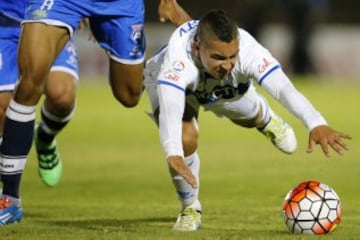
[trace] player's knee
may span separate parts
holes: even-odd
[[[134,107],[139,103],[141,95],[141,91],[126,91],[128,92],[120,91],[113,91],[113,94],[116,99],[124,106],[128,108],[130,108]]]
[[[73,109],[75,105],[75,101],[73,98],[61,96],[62,97],[52,98],[48,98],[47,96],[46,100],[47,104],[46,103],[47,108],[52,108],[47,110],[51,111],[57,114],[55,115],[64,116],[71,112]]]
[[[54,88],[51,90],[46,92],[46,105],[51,107],[53,111],[60,115],[65,115],[69,112],[71,112],[75,104],[75,91],[72,89],[64,88],[58,87],[60,88]]]

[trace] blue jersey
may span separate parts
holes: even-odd
[[[24,18],[27,5],[29,1],[27,0],[0,0],[0,92],[5,91],[13,91],[19,76],[18,68],[16,67],[18,62],[17,56],[17,52],[21,29],[21,22]],[[54,71],[61,71],[66,72],[72,75],[78,80],[78,60],[72,38],[64,48],[59,55],[50,69]]]

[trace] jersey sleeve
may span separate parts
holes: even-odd
[[[166,157],[173,156],[184,156],[183,150],[182,139],[182,118],[185,106],[185,92],[168,85],[161,84],[157,86],[157,93],[159,97],[160,114],[159,115],[159,127],[160,137],[161,143],[165,152]]]
[[[185,104],[185,95],[187,86],[195,82],[199,75],[198,70],[195,66],[191,58],[188,54],[187,48],[189,39],[186,34],[180,36],[179,31],[181,34],[181,28],[174,32],[174,33],[168,44],[167,50],[164,56],[157,79],[157,93],[159,100],[160,113],[159,118],[159,124],[160,138],[166,157],[173,156],[184,156],[182,141],[182,121]]]
[[[262,87],[272,96],[282,104],[285,108],[299,119],[301,120],[304,125],[305,125],[309,132],[317,126],[322,125],[327,125],[326,120],[322,116],[314,107],[306,97],[297,90],[282,70],[278,69],[268,76],[265,81],[262,82]]]

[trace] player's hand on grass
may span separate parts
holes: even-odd
[[[176,174],[182,176],[193,188],[197,188],[197,183],[196,179],[189,168],[188,167],[185,163],[182,157],[178,156],[172,156],[168,158],[168,163],[170,170],[173,174],[174,175]]]
[[[343,139],[351,139],[351,135],[343,133],[335,130],[326,125],[321,125],[316,127],[310,132],[308,148],[307,149],[307,153],[312,153],[314,148],[316,144],[320,145],[324,154],[328,157],[330,157],[331,156],[329,146],[336,152],[341,156],[343,155],[344,151],[345,150],[349,150],[348,146],[344,143]]]
[[[169,21],[175,25],[177,27],[188,21],[192,20],[192,19],[182,7],[178,5],[177,1],[175,0],[160,0],[160,3],[158,9],[159,18],[160,22],[164,22]]]

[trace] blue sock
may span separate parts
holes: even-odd
[[[19,198],[19,191],[21,176],[26,164],[27,156],[31,148],[34,130],[35,114],[35,106],[26,106],[17,103],[12,99],[7,110],[4,124],[3,137],[3,141],[0,147],[0,169],[1,179],[3,183],[3,194],[8,195],[12,197]]]
[[[55,135],[63,129],[68,123],[71,119],[74,111],[72,111],[66,116],[58,116],[46,110],[45,106],[43,105],[41,109],[41,121],[37,134],[37,138],[43,142],[50,143],[52,142],[55,137]]]

